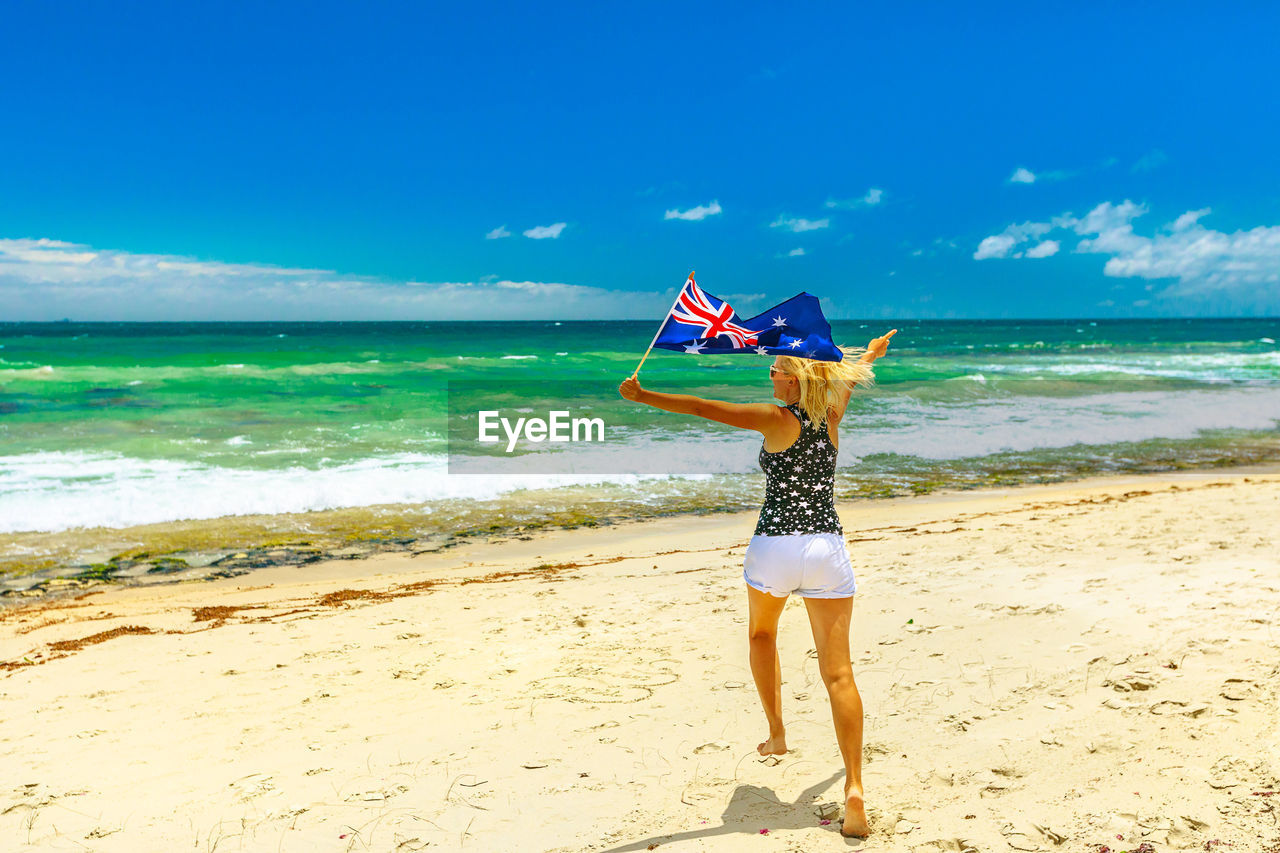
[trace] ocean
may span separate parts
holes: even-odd
[[[249,517],[277,543],[314,541],[446,542],[459,535],[682,513],[749,509],[760,505],[763,480],[756,463],[759,436],[621,401],[615,387],[634,370],[657,325],[650,322],[419,323],[0,323],[0,572],[23,572],[57,562],[101,560],[128,538],[112,530],[215,519],[229,548]],[[886,359],[876,363],[877,386],[855,394],[841,431],[837,496],[847,499],[1075,478],[1095,474],[1244,464],[1280,459],[1280,319],[835,321],[836,342],[859,346],[890,328],[899,328]],[[609,424],[610,442],[597,446],[525,446],[514,456],[460,442],[457,410],[490,392],[502,409],[534,415],[563,406],[566,387],[594,402]],[[639,377],[647,389],[768,403],[770,357],[653,352]],[[459,474],[470,455],[490,457],[489,474]],[[636,472],[636,456],[662,461],[654,470]]]

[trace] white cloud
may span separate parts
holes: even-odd
[[[535,281],[421,282],[391,281],[368,276],[352,276],[326,270],[279,267],[262,264],[232,264],[174,256],[104,250],[60,241],[0,239],[0,316],[8,320],[44,321],[62,319],[113,321],[146,320],[420,320],[461,319],[649,319],[660,316],[670,303],[670,294],[625,292],[585,285]]]
[[[1080,235],[1094,233],[1109,239],[1119,239],[1131,220],[1148,212],[1145,207],[1126,200],[1121,205],[1113,205],[1108,202],[1097,206],[1082,219],[1078,219],[1069,213],[1056,216],[1046,223],[1030,222],[1009,225],[1003,232],[983,239],[974,255],[975,261],[992,258],[1023,257],[1023,252],[1012,252],[1015,248],[1028,241],[1040,238],[1054,230],[1069,229]],[[1047,255],[1030,255],[1034,257],[1043,257]]]
[[[4,246],[3,250],[8,259],[21,261],[37,265],[46,264],[52,267],[65,266],[85,266],[92,263],[97,257],[97,253],[91,251],[81,252],[73,251],[78,248],[82,248],[66,242],[44,239],[35,240],[19,239],[2,241]]]
[[[1017,238],[1008,234],[987,236],[982,240],[972,258],[976,260],[1007,257],[1010,251],[1018,242]]]
[[[507,230],[506,226],[502,225],[485,234],[485,238],[489,240],[499,239],[511,236],[511,232]]]
[[[176,256],[138,254],[109,250],[95,250],[88,246],[55,240],[0,239],[0,279],[19,278],[27,282],[52,284],[92,282],[127,277],[139,280],[157,280],[175,277],[198,279],[215,277],[236,280],[267,274],[284,279],[301,279],[313,276],[332,274],[318,270],[202,261]]]
[[[1158,168],[1169,161],[1168,155],[1160,149],[1155,149],[1142,155],[1133,165],[1129,171],[1137,173],[1147,172]]]
[[[667,210],[664,215],[664,220],[700,221],[708,217],[722,213],[722,208],[716,199],[708,205],[697,206],[684,211],[673,209]]]
[[[1131,225],[1125,223],[1100,232],[1094,237],[1081,240],[1075,251],[1110,255],[1104,266],[1104,274],[1113,277],[1136,277],[1146,279],[1172,278],[1178,280],[1164,294],[1181,296],[1248,289],[1258,298],[1269,294],[1271,305],[1280,303],[1280,226],[1260,227],[1228,233],[1207,229],[1197,222],[1204,211],[1191,211],[1176,220],[1167,232],[1148,237],[1134,234]]]
[[[1097,205],[1082,219],[1077,219],[1068,213],[1055,218],[1052,222],[1054,227],[1071,228],[1078,234],[1096,233],[1105,238],[1131,230],[1131,221],[1146,214],[1149,209],[1145,206],[1127,200],[1118,205],[1107,202]]]
[[[748,306],[761,301],[767,298],[768,294],[757,292],[755,293],[727,293],[722,296],[724,300],[731,303],[737,313],[741,316],[745,316],[750,309]]]
[[[1167,305],[1174,299],[1232,313],[1280,310],[1280,226],[1263,226],[1227,233],[1206,228],[1198,221],[1210,213],[1210,208],[1187,211],[1149,237],[1134,232],[1133,221],[1149,212],[1146,206],[1127,200],[1118,204],[1103,202],[1078,219],[1069,213],[1054,217],[1050,222],[1010,225],[1004,232],[984,238],[974,255],[975,260],[1007,257],[1021,244],[1054,231],[1070,231],[1081,237],[1073,252],[1108,255],[1102,273],[1112,278],[1170,279],[1174,282],[1157,294]],[[1041,248],[1058,240],[1050,240],[1012,257],[1043,257],[1053,253]]]
[[[1024,167],[1017,167],[1006,182],[1013,184],[1030,184],[1064,180],[1081,174],[1081,170],[1045,170],[1034,172]],[[1105,160],[1098,168],[1106,169],[1109,165]],[[1083,171],[1090,171],[1090,168]]]
[[[1000,234],[990,236],[982,240],[973,256],[975,260],[1007,257],[1012,249],[1024,241],[1042,236],[1050,230],[1051,226],[1043,223],[1025,222],[1021,224],[1011,224]]]
[[[557,239],[568,223],[563,222],[559,222],[546,226],[536,226],[522,232],[525,237],[536,240],[547,239]]]
[[[781,228],[796,233],[829,228],[829,219],[825,218],[818,220],[810,220],[802,218],[789,218],[782,215],[769,226],[773,228]]]
[[[1177,218],[1171,227],[1171,231],[1182,231],[1188,229],[1198,221],[1202,217],[1211,213],[1211,208],[1204,208],[1198,210],[1186,212]]]
[[[1042,258],[1051,256],[1057,253],[1060,247],[1060,242],[1053,240],[1047,240],[1025,251],[1024,256],[1028,258]]]
[[[807,253],[804,248],[796,248],[791,250],[787,253],[789,257],[796,257],[803,256]]]
[[[884,190],[877,188],[870,188],[865,195],[858,199],[846,200],[828,199],[824,206],[829,209],[853,209],[878,205],[883,200]]]

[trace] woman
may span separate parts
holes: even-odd
[[[769,726],[769,737],[757,747],[761,756],[787,753],[781,706],[781,676],[775,631],[788,595],[794,592],[804,597],[817,649],[819,669],[830,698],[837,739],[846,769],[844,835],[864,837],[870,832],[865,813],[861,775],[863,711],[851,668],[849,636],[855,581],[833,495],[839,425],[854,386],[873,382],[872,361],[884,355],[895,329],[872,341],[858,361],[825,362],[778,355],[770,369],[774,396],[787,405],[739,404],[644,390],[633,375],[618,388],[623,398],[677,413],[692,415],[762,433],[764,442],[758,459],[766,475],[766,493],[759,520],[744,559],[744,576],[748,589],[750,666]]]

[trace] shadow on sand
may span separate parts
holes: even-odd
[[[840,769],[826,779],[807,788],[791,803],[782,802],[772,789],[754,785],[740,784],[732,794],[721,816],[721,825],[671,834],[657,835],[610,848],[601,853],[648,850],[651,845],[663,845],[690,839],[704,839],[720,835],[741,834],[758,835],[762,829],[768,829],[770,833],[787,830],[813,829],[828,832],[854,846],[864,843],[867,839],[857,838],[844,838],[840,833],[843,816],[843,801],[837,815],[832,818],[830,824],[823,827],[815,813],[815,806],[822,791],[845,774]]]

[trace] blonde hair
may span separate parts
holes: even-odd
[[[821,428],[826,424],[828,410],[840,403],[844,391],[860,387],[869,387],[874,384],[874,372],[870,364],[857,359],[867,349],[860,347],[837,347],[844,357],[837,362],[815,360],[782,355],[778,357],[780,369],[785,373],[796,377],[799,382],[800,396],[799,405],[808,417],[813,428]]]

